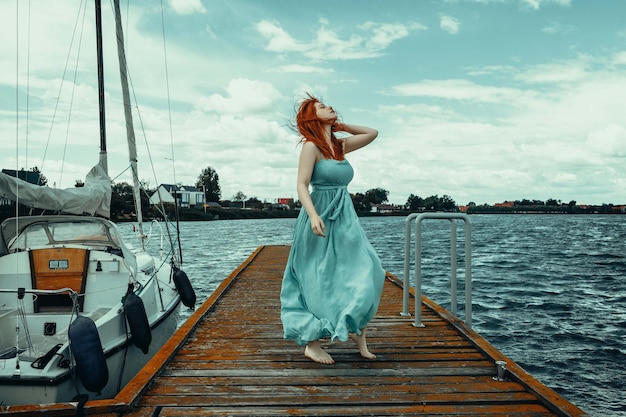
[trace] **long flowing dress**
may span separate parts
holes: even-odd
[[[313,234],[306,209],[301,210],[295,226],[292,245],[283,278],[281,292],[281,316],[285,339],[292,339],[302,347],[312,341],[329,337],[333,340],[347,341],[349,333],[359,334],[377,312],[385,276],[380,260],[360,224],[347,188],[354,175],[351,165],[345,160],[322,159],[315,164],[310,183],[312,187],[311,197],[315,207],[326,227],[326,238]]]

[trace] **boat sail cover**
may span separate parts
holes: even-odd
[[[82,214],[99,215],[106,218],[110,218],[111,180],[100,162],[90,170],[86,176],[84,186],[65,189],[59,189],[36,185],[0,172],[0,197],[14,201],[19,201],[20,204],[35,208],[80,215]]]

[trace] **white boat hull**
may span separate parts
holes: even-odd
[[[20,239],[12,241],[0,258],[0,406],[54,403],[114,397],[175,332],[181,300],[173,280],[170,263],[123,245],[114,224],[103,219],[73,217],[69,221],[73,227],[77,224],[81,232],[103,226],[104,236],[97,238],[91,236],[82,242],[71,240],[59,232],[65,218],[54,217],[49,219],[41,217],[31,225],[22,226],[23,242],[33,242],[40,228],[46,230],[46,237],[56,233],[64,236],[64,242],[53,242],[44,246],[22,247]],[[97,332],[98,346],[88,351],[87,357],[104,357],[106,361],[106,374],[96,392],[85,389],[93,384],[82,382],[80,373],[89,375],[91,369],[77,359],[84,346],[68,337],[70,324],[76,320],[77,314],[91,319]],[[135,345],[129,324],[134,318],[127,319],[124,304],[129,285],[135,295],[139,297],[150,329],[151,340],[145,353]],[[55,286],[60,286],[59,290],[51,290]],[[71,290],[72,285],[80,289]]]
[[[100,394],[90,392],[85,388],[78,378],[72,378],[69,373],[63,375],[57,380],[49,380],[45,378],[29,381],[16,378],[12,383],[0,385],[0,405],[18,405],[41,404],[112,398],[134,377],[171,336],[176,329],[179,309],[178,305],[158,326],[152,329],[152,341],[148,353],[145,354],[130,341],[122,346],[117,347],[106,359],[109,375],[109,381]],[[6,362],[0,359],[0,363],[6,368]]]

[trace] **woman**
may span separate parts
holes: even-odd
[[[297,179],[297,193],[303,208],[296,223],[292,246],[283,279],[281,293],[281,316],[285,339],[293,339],[299,346],[306,346],[304,355],[313,361],[331,365],[335,360],[321,347],[320,339],[327,337],[345,342],[349,337],[356,342],[361,356],[370,360],[377,357],[368,350],[364,329],[375,314],[380,300],[385,274],[378,257],[359,223],[347,187],[353,176],[352,166],[343,158],[345,154],[366,146],[377,137],[378,131],[367,127],[338,123],[335,110],[309,95],[300,105],[295,121],[303,142],[299,161]],[[342,140],[335,137],[337,130],[352,135]],[[309,184],[313,190],[309,194]]]

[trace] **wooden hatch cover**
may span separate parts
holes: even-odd
[[[65,288],[69,288],[78,293],[79,311],[83,310],[84,295],[88,266],[89,254],[87,249],[75,248],[44,248],[30,251],[30,257],[33,289],[48,290],[57,290]],[[66,311],[72,309],[72,298],[67,294],[39,294],[34,305],[35,311]]]

